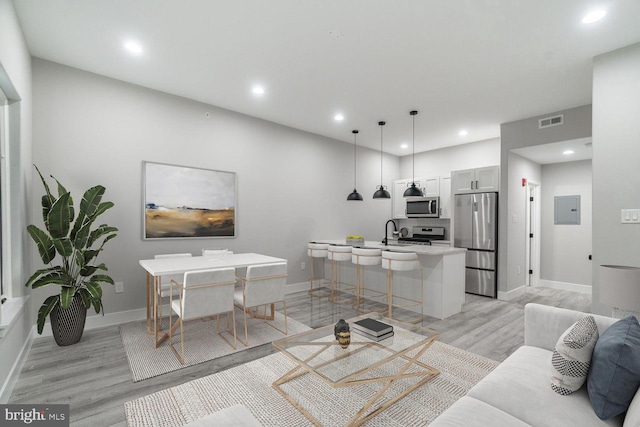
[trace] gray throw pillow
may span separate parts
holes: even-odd
[[[634,316],[628,316],[609,327],[601,336],[595,346],[587,382],[587,391],[596,415],[602,419],[607,419],[626,412],[640,384],[640,325]]]
[[[551,377],[551,388],[557,393],[564,395],[568,395],[581,388],[587,378],[593,350],[599,337],[597,326],[593,316],[588,316],[577,321],[562,334],[557,342],[552,356]]]

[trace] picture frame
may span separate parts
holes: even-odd
[[[237,233],[237,215],[236,202],[237,180],[236,173],[232,172],[169,164],[143,161],[142,167],[143,181],[143,240],[206,238],[235,238]]]

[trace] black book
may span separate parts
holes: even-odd
[[[376,320],[371,318],[367,318],[357,321],[353,322],[352,326],[355,330],[364,332],[370,335],[376,336],[380,336],[392,331],[393,331],[393,327],[390,325]]]
[[[374,341],[378,342],[391,337],[394,335],[394,331],[391,331],[379,336],[376,336],[369,334],[357,329],[354,329],[354,332],[373,341]]]

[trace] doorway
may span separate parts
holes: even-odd
[[[525,203],[526,220],[525,233],[526,249],[525,258],[526,286],[538,286],[540,279],[540,228],[541,208],[540,197],[541,193],[540,188],[540,183],[529,181],[527,187]]]

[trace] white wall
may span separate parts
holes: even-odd
[[[11,263],[11,276],[5,286],[13,288],[12,296],[16,297],[28,292],[23,286],[29,273],[29,258],[27,254],[27,235],[24,231],[29,220],[27,207],[31,181],[29,171],[31,163],[31,120],[32,110],[31,59],[12,2],[8,0],[0,0],[0,72],[0,84],[12,103],[9,106],[11,118],[8,155],[10,160],[10,190],[8,197],[10,212],[10,229],[2,231],[11,235],[11,247],[6,249],[10,251]],[[21,355],[27,349],[33,318],[27,307],[27,311],[22,311],[15,320],[7,335],[0,339],[0,402],[6,402],[20,368],[19,364]]]
[[[620,210],[627,208],[640,208],[640,194],[637,177],[640,160],[640,145],[639,141],[640,129],[640,80],[639,76],[640,64],[640,43],[596,57],[594,61],[593,106],[593,287],[593,308],[594,313],[611,314],[610,308],[601,304],[599,296],[604,287],[599,282],[599,266],[605,264],[640,266],[640,225],[620,224]]]
[[[486,166],[491,166],[500,164],[500,138],[486,140],[429,151],[418,153],[415,156],[415,176],[449,176],[451,171],[467,169]],[[399,178],[411,178],[412,174],[412,155],[407,155],[400,158],[400,174]]]
[[[522,188],[519,180],[510,180],[512,175],[509,171],[510,167],[509,160],[511,150],[519,148],[589,137],[591,133],[592,112],[591,105],[583,106],[508,123],[501,124],[501,180],[499,210],[500,214],[499,241],[500,252],[499,259],[498,290],[502,292],[508,292],[514,290],[518,282],[513,283],[508,280],[508,273],[513,269],[508,264],[508,254],[514,250],[519,250],[520,242],[512,242],[509,233],[509,223],[511,216],[509,202],[512,192],[517,193]],[[564,125],[538,129],[538,119],[557,114],[564,114]]]
[[[541,264],[540,279],[550,281],[591,286],[592,278],[592,261],[588,259],[592,252],[592,175],[591,160],[542,165],[541,205]],[[581,203],[581,225],[554,225],[554,197],[579,194]]]
[[[527,274],[526,265],[526,247],[528,240],[526,233],[527,189],[521,185],[523,177],[528,181],[540,183],[541,179],[541,165],[514,153],[509,153],[508,160],[509,164],[508,173],[509,196],[507,201],[508,211],[500,215],[499,222],[507,220],[508,246],[499,248],[499,253],[507,255],[507,269],[506,274],[508,286],[508,291],[522,290],[526,283]],[[502,297],[509,298],[506,294]]]
[[[119,235],[107,245],[101,261],[106,263],[114,280],[125,282],[124,294],[115,294],[113,287],[105,288],[104,303],[107,314],[145,307],[145,275],[137,260],[152,258],[156,253],[189,252],[198,254],[203,247],[222,246],[238,252],[259,252],[285,258],[289,261],[289,284],[308,280],[308,270],[301,271],[301,261],[307,261],[306,245],[309,240],[320,238],[344,238],[349,234],[361,234],[366,238],[381,239],[384,223],[391,213],[391,201],[371,200],[380,178],[380,152],[358,148],[358,188],[365,202],[347,202],[346,198],[353,188],[353,145],[333,140],[182,98],[158,92],[34,58],[34,161],[43,173],[55,175],[76,197],[89,186],[101,184],[107,188],[105,198],[114,202],[116,206],[104,215],[104,221],[119,228]],[[142,241],[142,164],[144,160],[237,172],[238,208],[237,238],[159,241]],[[388,186],[398,173],[398,157],[385,155],[384,170]],[[34,215],[39,211],[40,184],[35,182],[31,209]],[[42,301],[44,294],[34,293],[35,300]],[[38,256],[32,246],[34,261]]]

